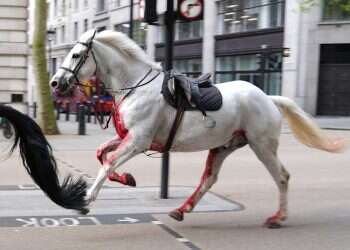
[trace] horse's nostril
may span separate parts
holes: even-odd
[[[58,86],[58,82],[57,81],[53,81],[50,83],[52,88],[57,88]]]

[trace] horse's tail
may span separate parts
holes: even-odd
[[[332,138],[328,137],[322,129],[316,124],[310,116],[306,113],[292,100],[286,97],[278,96],[269,96],[272,100],[280,109],[284,116],[287,118],[289,126],[297,139],[302,143],[310,147],[316,148],[322,150],[335,153],[336,152],[340,152],[344,150],[346,146],[345,139],[336,138]]]
[[[61,185],[59,181],[57,166],[55,159],[52,153],[52,149],[40,128],[31,118],[17,111],[11,107],[0,105],[0,117],[6,118],[13,126],[15,134],[14,143],[11,148],[10,153],[12,153],[19,144],[19,151],[25,168],[34,181],[52,201],[61,206],[68,209],[75,209],[83,212],[86,211],[87,201],[85,200],[87,184],[82,178],[75,179],[69,174],[63,181]]]

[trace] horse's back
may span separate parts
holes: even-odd
[[[225,101],[230,101],[230,97],[235,96],[239,96],[240,126],[252,137],[258,137],[263,134],[274,136],[278,136],[280,131],[282,115],[269,96],[267,95],[260,89],[251,83],[243,81],[233,81],[220,84],[217,85],[223,95]]]

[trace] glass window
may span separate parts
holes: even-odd
[[[273,95],[279,95],[281,92],[281,87],[282,53],[270,53],[247,55],[216,57],[216,72],[215,79],[216,83],[238,80],[243,80],[254,84],[263,90],[265,93]]]
[[[75,0],[74,3],[74,10],[77,11],[79,10],[79,0]]]
[[[201,58],[197,58],[195,59],[188,59],[174,60],[174,68],[178,71],[182,73],[188,75],[186,76],[196,77],[200,75],[202,71],[202,65]]]
[[[55,18],[57,15],[58,8],[58,4],[57,0],[54,0],[54,7],[53,5],[54,11],[53,10],[54,13]]]
[[[64,43],[65,41],[65,31],[66,33],[65,29],[65,25],[64,24],[61,28],[61,43]]]
[[[242,32],[251,31],[259,29],[279,27],[283,26],[284,12],[284,2],[286,1],[280,0],[281,1],[275,0],[223,0],[218,3],[218,33],[220,34]]]
[[[85,33],[88,29],[88,19],[84,19],[84,31]]]
[[[62,3],[61,8],[62,12],[62,16],[65,16],[66,14],[66,1],[64,0],[62,0],[62,1],[61,5]]]
[[[343,21],[350,20],[350,4],[348,0],[339,0],[335,1],[325,0],[323,2],[323,20],[328,21]]]
[[[202,37],[202,21],[200,20],[196,21],[188,22],[178,22],[176,23],[175,32],[175,40],[182,40],[193,39]]]
[[[112,0],[111,3],[111,7],[113,8],[117,8],[121,7],[121,0]]]
[[[133,23],[133,40],[140,45],[143,46],[146,44],[146,38],[147,24],[137,20],[134,20]],[[118,24],[114,25],[114,30],[117,31],[121,32],[127,35],[129,35],[130,25],[129,23],[121,23],[123,24]]]
[[[78,26],[78,22],[74,22],[74,41],[77,41],[78,39],[79,33]]]
[[[101,12],[106,10],[105,1],[106,0],[98,0],[97,3],[97,12]]]

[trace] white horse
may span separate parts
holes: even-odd
[[[119,32],[105,31],[97,34],[91,30],[82,35],[79,42],[72,49],[63,62],[62,66],[52,78],[51,85],[56,91],[63,93],[70,89],[79,85],[81,80],[87,79],[95,74],[100,78],[115,96],[115,111],[113,116],[117,134],[113,139],[100,146],[97,151],[97,156],[102,165],[94,183],[87,193],[89,201],[94,201],[107,177],[111,180],[120,182],[127,185],[135,185],[133,177],[129,174],[120,175],[115,172],[117,168],[136,155],[148,150],[163,151],[177,111],[167,103],[161,94],[161,90],[164,74],[160,66],[148,58],[139,46],[125,35]],[[225,158],[237,149],[248,144],[268,170],[278,187],[280,195],[280,203],[278,212],[267,220],[265,225],[269,227],[279,227],[281,222],[287,218],[287,192],[289,175],[278,157],[277,152],[281,130],[282,114],[286,117],[295,136],[305,145],[330,152],[340,152],[344,146],[343,140],[327,138],[319,127],[291,100],[285,97],[275,96],[268,96],[254,85],[244,81],[233,81],[216,85],[219,89],[223,98],[223,104],[220,110],[208,113],[216,122],[216,126],[208,128],[203,122],[203,118],[200,112],[186,112],[180,125],[171,148],[170,152],[189,152],[209,150],[206,166],[199,185],[193,194],[185,201],[183,205],[168,214],[176,220],[183,220],[184,214],[191,212],[201,198],[217,180],[220,168]]]

